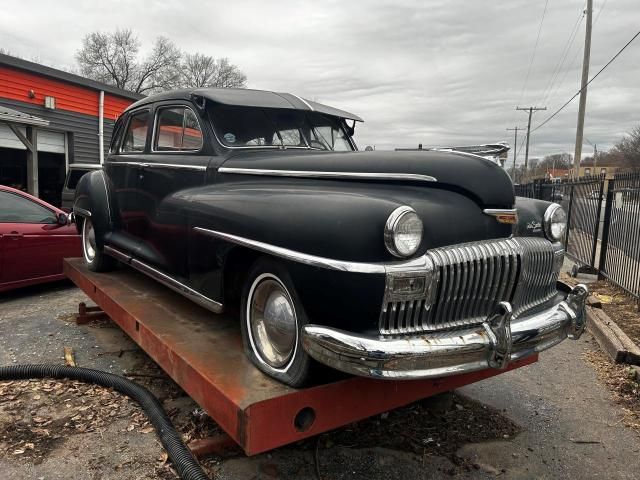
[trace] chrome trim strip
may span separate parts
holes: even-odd
[[[108,211],[108,216],[110,222],[112,220],[112,218],[109,195],[109,190],[107,186],[104,170],[101,170],[101,175],[105,189],[107,207]]]
[[[176,292],[181,294],[201,306],[215,313],[222,313],[224,308],[222,304],[205,296],[188,286],[180,282],[160,271],[139,260],[108,245],[105,245],[104,252],[120,261],[149,276]]]
[[[218,238],[243,246],[247,247],[283,258],[313,266],[335,270],[360,273],[370,273],[385,274],[387,270],[385,264],[351,262],[333,259],[307,254],[257,241],[234,235],[221,232],[200,227],[194,227],[194,231],[202,233],[206,235]]]
[[[484,209],[483,212],[484,214],[492,216],[508,215],[513,214],[513,215],[517,215],[517,209],[513,208],[514,209]]]
[[[184,169],[188,169],[202,171],[206,171],[207,167],[205,166],[189,164],[181,164],[163,163],[149,162],[121,161],[115,162],[109,162],[109,165],[114,166],[121,166],[132,165],[139,166],[145,168],[165,168]],[[172,154],[176,152],[170,152]]]
[[[271,169],[241,168],[231,167],[219,167],[218,172],[223,173],[252,175],[293,177],[304,178],[321,178],[367,180],[411,181],[432,182],[437,182],[436,178],[431,176],[419,174],[395,173],[373,172],[346,172],[312,171],[287,170]]]
[[[91,212],[87,210],[80,207],[78,207],[74,205],[72,214],[73,212],[75,215],[76,211],[80,216],[88,217],[90,217],[92,216]]]
[[[563,300],[543,311],[508,322],[506,318],[509,312],[503,314],[504,318],[490,318],[480,325],[463,330],[387,338],[365,336],[319,325],[305,325],[302,329],[303,348],[308,354],[321,363],[351,374],[374,378],[395,380],[404,379],[436,378],[486,369],[492,367],[504,368],[512,361],[519,360],[552,347],[567,338],[578,339],[585,328],[585,307],[588,290],[584,285],[577,285]]]

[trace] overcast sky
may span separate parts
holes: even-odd
[[[124,27],[134,29],[145,47],[158,35],[165,35],[186,51],[198,51],[218,57],[227,56],[247,74],[250,88],[285,91],[360,114],[366,121],[355,129],[359,146],[374,145],[379,149],[425,145],[443,145],[514,140],[507,127],[526,126],[526,113],[514,111],[516,104],[546,106],[550,110],[533,115],[535,127],[579,89],[585,21],[580,22],[575,39],[548,98],[544,95],[572,31],[584,7],[586,0],[549,0],[529,78],[524,86],[545,4],[545,0],[471,1],[333,1],[295,2],[184,0],[81,2],[32,0],[12,3],[0,15],[0,46],[25,58],[64,68],[74,68],[74,55],[84,34]],[[604,150],[640,121],[640,42],[638,38],[589,88],[584,137]],[[599,70],[640,28],[640,4],[638,0],[595,0],[590,77]],[[566,151],[573,153],[578,99],[531,137],[531,157]],[[590,155],[592,148],[585,141],[584,152]]]

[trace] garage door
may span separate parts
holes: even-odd
[[[65,153],[65,137],[64,133],[38,129],[37,134],[38,151],[54,153]],[[0,122],[0,147],[26,150],[26,148],[6,124]],[[18,127],[22,133],[26,135],[26,131],[25,127]]]

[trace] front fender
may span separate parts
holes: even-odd
[[[96,241],[99,247],[103,247],[103,239],[105,234],[112,229],[114,219],[115,209],[114,200],[110,194],[109,181],[102,170],[96,170],[87,173],[81,177],[76,187],[73,205],[73,212],[77,219],[79,217],[85,218],[90,217],[96,233]]]
[[[515,205],[518,213],[518,223],[514,233],[516,236],[539,237],[545,237],[544,231],[543,220],[545,211],[551,204],[551,202],[523,197],[516,197]]]

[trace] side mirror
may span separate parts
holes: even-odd
[[[63,213],[59,213],[57,216],[57,224],[61,226],[65,226],[69,224],[69,218],[67,214]]]

